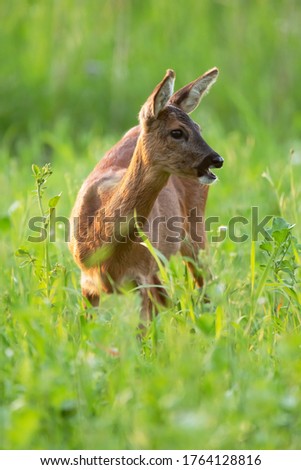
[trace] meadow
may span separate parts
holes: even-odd
[[[0,445],[1,449],[301,449],[301,291],[300,287],[301,221],[301,86],[300,35],[301,9],[298,1],[180,0],[121,0],[55,1],[13,0],[1,3],[0,150],[0,254],[1,258],[0,329]],[[137,339],[140,304],[138,292],[130,290],[121,295],[102,295],[99,309],[83,308],[79,282],[79,272],[68,250],[62,221],[51,228],[47,224],[55,208],[57,217],[68,217],[81,183],[104,154],[135,122],[141,105],[169,67],[177,71],[176,89],[215,66],[220,68],[220,78],[192,116],[201,126],[204,139],[225,158],[224,166],[218,173],[219,181],[210,189],[206,215],[217,219],[208,227],[209,253],[206,260],[213,275],[205,277],[210,303],[204,303],[180,257],[159,265],[161,279],[173,303],[159,312],[142,340]],[[42,242],[30,242],[27,237],[36,235],[28,226],[31,217],[45,215],[48,238]],[[256,234],[255,211],[260,222],[268,215],[268,239]],[[235,232],[231,234],[231,219],[239,217]]]

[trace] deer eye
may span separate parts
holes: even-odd
[[[178,140],[183,138],[184,136],[184,134],[182,130],[180,129],[175,129],[177,130],[172,130],[170,133],[171,137]]]

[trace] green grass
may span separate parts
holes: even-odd
[[[300,218],[300,78],[299,43],[300,8],[297,1],[269,2],[208,1],[162,2],[151,1],[29,2],[16,0],[0,7],[7,18],[1,32],[1,57],[4,73],[0,78],[0,126],[3,136],[0,145],[1,314],[0,319],[0,446],[4,449],[166,449],[210,448],[215,449],[300,449],[301,415],[301,391],[299,385],[301,369],[301,329],[300,248],[291,234],[301,241]],[[172,300],[172,308],[162,309],[141,343],[136,337],[140,303],[137,292],[101,297],[101,307],[88,321],[82,307],[78,271],[64,241],[62,228],[57,227],[57,242],[47,244],[49,260],[45,269],[45,244],[27,242],[29,217],[40,214],[31,166],[51,162],[53,173],[48,179],[43,204],[61,192],[56,214],[68,217],[81,182],[105,152],[136,119],[139,107],[167,68],[175,67],[179,87],[215,64],[222,71],[218,82],[192,117],[202,125],[204,137],[225,159],[225,166],[219,173],[220,181],[210,189],[207,216],[218,216],[209,238],[236,215],[250,219],[251,207],[259,207],[260,218],[270,214],[297,225],[288,231],[284,225],[274,232],[270,258],[260,246],[262,238],[251,244],[251,224],[237,226],[237,235],[248,234],[248,241],[236,244],[227,237],[224,241],[210,244],[209,263],[214,275],[206,287],[212,303],[203,305],[180,258],[173,258],[164,269],[164,282]],[[14,256],[22,246],[38,261],[19,267],[26,257]]]

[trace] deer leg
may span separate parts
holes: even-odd
[[[192,274],[193,277],[199,289],[203,288],[204,284],[204,279],[198,268],[194,263],[187,261],[186,260],[186,264]]]
[[[94,307],[98,307],[99,305],[99,290],[96,285],[92,276],[89,276],[87,273],[83,272],[81,274],[81,288],[83,297],[88,300],[89,303]],[[87,308],[87,304],[84,299],[83,304],[84,308]]]
[[[83,288],[82,289],[82,294],[85,299],[87,299],[90,304],[94,307],[98,307],[99,305],[99,296],[100,295],[89,292],[87,289]],[[84,308],[87,308],[87,305],[85,301],[83,302]]]
[[[185,244],[183,243],[181,247],[181,253],[183,257],[191,258],[191,263],[188,259],[184,261],[192,274],[197,286],[202,291],[204,287],[204,279],[202,273],[204,271],[204,267],[200,261],[198,255],[200,251],[205,251],[204,244],[200,245],[192,242],[186,242]],[[204,294],[204,302],[209,302],[209,298]],[[210,275],[210,271],[208,266],[204,266],[206,267],[205,271]]]
[[[154,300],[155,307],[158,304],[166,307],[168,304],[168,298],[167,293],[165,289],[162,285],[157,275],[156,274],[152,276],[152,284],[156,287],[151,287],[150,290],[151,295]],[[156,312],[157,314],[157,310],[156,308]]]
[[[142,320],[148,323],[153,317],[153,316],[158,314],[158,305],[167,306],[168,304],[168,299],[166,291],[162,285],[157,275],[156,274],[151,277],[150,282],[152,285],[152,287],[142,287],[146,282],[142,283],[141,280],[136,284],[141,286],[140,290],[141,298],[142,298],[141,315]]]

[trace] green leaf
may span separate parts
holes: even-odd
[[[33,174],[37,177],[40,173],[40,169],[38,165],[34,164],[32,164],[32,170]]]
[[[283,243],[286,239],[288,235],[290,230],[295,226],[291,224],[290,224],[284,219],[280,217],[275,217],[273,220],[272,226],[270,230],[270,233],[272,237],[273,237],[277,244],[279,244]]]
[[[19,257],[30,256],[29,252],[26,248],[22,247],[20,248],[15,252],[15,256]]]
[[[215,316],[214,316],[210,314],[202,314],[196,321],[198,327],[207,335],[214,334],[215,330]]]
[[[297,294],[293,288],[289,286],[285,285],[283,288],[283,289],[288,295],[291,298],[298,304],[299,304],[299,299]]]
[[[55,196],[50,199],[49,198],[48,205],[51,209],[52,208],[56,207],[57,204],[60,199],[62,193],[59,193],[59,194]]]
[[[260,249],[265,251],[270,254],[271,254],[273,250],[273,246],[272,242],[268,241],[265,241],[260,244]]]
[[[275,231],[280,231],[284,229],[288,229],[289,230],[294,227],[294,224],[291,224],[289,223],[284,219],[280,217],[275,217],[273,218],[272,227],[272,233]]]
[[[272,237],[273,237],[277,244],[279,244],[279,245],[285,241],[289,233],[289,230],[287,229],[283,229],[280,231],[275,231],[272,233]]]
[[[11,222],[9,217],[6,215],[0,217],[0,231],[4,232],[9,230],[11,226]]]
[[[216,314],[215,327],[215,335],[216,339],[219,339],[222,333],[223,328],[224,324],[224,311],[222,306],[217,306],[215,314]]]

